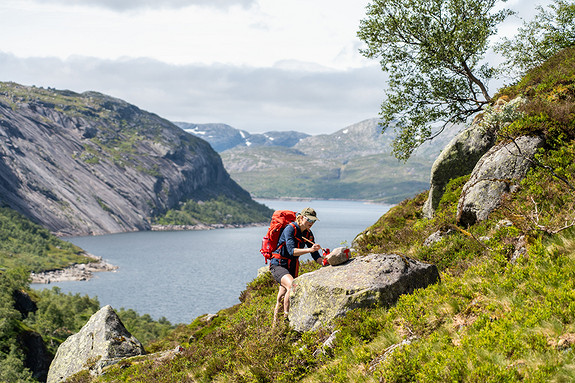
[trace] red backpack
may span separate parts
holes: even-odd
[[[262,242],[262,246],[260,250],[265,259],[265,263],[267,264],[268,260],[272,258],[272,253],[277,248],[280,235],[285,227],[296,219],[296,213],[290,210],[276,210],[272,216],[271,222],[266,234],[263,238]]]

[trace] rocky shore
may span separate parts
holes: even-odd
[[[44,284],[48,284],[52,282],[73,281],[82,281],[91,279],[94,272],[111,271],[115,271],[118,267],[111,264],[99,257],[91,255],[86,255],[95,261],[84,264],[75,264],[66,268],[58,270],[51,270],[38,273],[31,273],[31,283]]]

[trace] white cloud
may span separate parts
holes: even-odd
[[[149,59],[104,60],[86,57],[74,57],[64,61],[57,58],[18,58],[13,55],[0,53],[0,81],[13,81],[27,85],[68,89],[78,92],[94,90],[125,100],[139,107],[171,120],[197,123],[220,122],[252,132],[261,132],[273,130],[296,130],[315,134],[332,132],[359,121],[377,116],[385,84],[384,75],[377,65],[347,70],[318,72],[296,69],[241,67],[219,64],[209,65],[172,65]]]
[[[35,0],[39,3],[46,4],[55,4],[68,6],[77,6],[105,8],[117,11],[126,11],[148,9],[178,9],[193,6],[209,7],[225,9],[234,6],[250,7],[256,0],[45,0],[41,1]]]
[[[149,57],[172,64],[215,63],[268,67],[281,60],[307,61],[334,68],[344,68],[361,65],[361,55],[356,51],[344,59],[340,54],[344,49],[353,50],[358,41],[356,34],[359,21],[369,0],[352,1],[344,0],[253,0],[250,7],[237,6],[226,8],[192,6],[176,9],[167,6],[176,2],[157,2],[166,6],[160,9],[143,8],[136,12],[117,12],[109,8],[97,8],[82,6],[64,6],[64,0],[37,3],[32,0],[4,0],[0,5],[2,20],[0,24],[0,48],[21,57],[43,56],[65,58],[76,55],[114,59],[125,57]],[[192,4],[181,0],[177,4]],[[124,6],[132,3],[118,2]]]

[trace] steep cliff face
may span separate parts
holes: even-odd
[[[222,194],[235,199],[250,199],[249,194],[238,186],[227,174],[218,155],[208,143],[185,132],[166,120],[120,100],[94,92],[78,94],[72,92],[41,89],[9,83],[0,83],[0,201],[60,235],[87,235],[150,229],[148,218],[162,213],[188,199],[200,200]]]

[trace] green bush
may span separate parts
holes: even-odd
[[[0,273],[0,382],[33,382],[31,374],[24,366],[24,360],[25,358],[18,341],[18,337],[22,330],[21,324],[22,314],[15,309],[14,292],[23,290],[27,285],[28,273],[22,269],[10,269]]]

